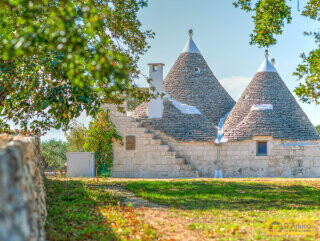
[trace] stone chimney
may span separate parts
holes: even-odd
[[[161,94],[163,93],[163,68],[164,64],[162,63],[150,63],[149,66],[149,78],[151,79],[150,88],[150,92],[156,94],[158,93]],[[160,95],[155,99],[151,99],[148,106],[148,117],[151,118],[161,118],[163,113],[163,101]],[[155,91],[151,91],[151,87],[155,87]]]

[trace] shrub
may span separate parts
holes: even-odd
[[[118,133],[115,126],[109,119],[109,115],[108,111],[106,112],[99,112],[97,118],[93,121],[91,121],[89,125],[89,129],[87,133],[86,140],[84,147],[84,151],[93,152],[95,156],[96,164],[96,169],[99,175],[109,175],[113,163],[112,150],[112,142],[115,140],[121,140],[122,138]]]

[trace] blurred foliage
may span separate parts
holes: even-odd
[[[134,110],[137,107],[144,102],[148,100],[143,97],[148,96],[149,90],[148,88],[138,88],[134,96],[131,96],[131,97],[127,99],[127,109],[130,111]]]
[[[320,136],[320,125],[318,125],[315,127],[319,134]]]
[[[67,150],[70,152],[82,152],[85,150],[83,149],[86,139],[86,134],[88,130],[87,129],[83,124],[78,122],[75,120],[74,119],[71,123],[70,128],[68,132],[65,132],[65,136],[67,141]]]
[[[66,143],[60,140],[59,141],[52,139],[51,140],[45,141],[41,143],[41,152],[43,156],[45,164],[45,170],[48,171],[59,171],[63,169],[65,164],[67,160],[66,157],[67,147]]]
[[[87,152],[93,152],[95,156],[96,168],[99,175],[108,175],[112,166],[113,162],[112,147],[112,142],[115,140],[122,140],[122,137],[118,133],[115,126],[109,119],[109,115],[108,111],[106,112],[100,111],[95,120],[90,122],[89,127],[86,137],[86,141],[83,149]]]
[[[150,30],[142,31],[140,22],[136,16],[139,9],[147,6],[147,0],[102,0],[98,1],[50,0],[35,1],[23,0],[0,0],[0,120],[0,133],[8,130],[8,121],[12,121],[24,130],[44,134],[51,128],[67,130],[71,120],[79,116],[82,111],[91,116],[95,117],[102,102],[112,103],[120,106],[127,97],[136,96],[137,88],[133,81],[140,73],[137,67],[139,56],[145,53],[148,48],[147,39],[155,36]]]
[[[233,4],[243,10],[252,14],[252,18],[254,25],[253,33],[250,35],[251,39],[250,44],[268,48],[269,47],[277,43],[276,36],[282,34],[285,23],[291,23],[291,11],[292,7],[290,5],[294,3],[290,0],[236,0]],[[316,48],[307,54],[301,53],[302,63],[298,65],[298,66],[294,75],[297,76],[300,82],[298,87],[296,87],[295,92],[302,102],[320,104],[320,33],[318,32],[313,33],[306,31],[305,35],[312,36],[315,38]],[[307,17],[316,21],[320,21],[320,0],[307,0],[301,15]],[[298,7],[299,5],[299,0],[298,0]]]

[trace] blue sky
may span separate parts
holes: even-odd
[[[149,41],[151,47],[147,53],[140,58],[139,66],[144,74],[148,73],[147,63],[154,62],[161,62],[165,63],[164,74],[166,75],[181,52],[188,39],[188,29],[194,29],[193,39],[215,75],[236,101],[239,97],[264,59],[264,49],[249,45],[249,36],[253,28],[250,16],[239,9],[234,8],[232,4],[233,0],[149,0],[149,6],[141,10],[139,14],[143,29],[152,29],[156,35],[154,39]],[[292,74],[301,60],[299,56],[303,52],[307,52],[315,47],[313,38],[302,35],[304,31],[318,30],[317,23],[304,17],[297,11],[296,0],[292,1],[293,9],[293,19],[291,25],[286,25],[282,36],[278,37],[277,45],[269,49],[270,57],[276,59],[276,67],[280,75],[291,91],[299,84]],[[314,125],[320,124],[320,106],[312,105],[299,103]],[[65,139],[62,132],[54,130],[42,139]],[[146,80],[142,76],[136,83],[142,86],[147,86]],[[87,123],[88,119],[84,115],[80,118],[81,122]],[[302,7],[306,0],[300,0],[300,4]]]

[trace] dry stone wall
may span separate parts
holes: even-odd
[[[13,241],[20,241],[28,240],[32,241],[45,240],[45,233],[44,226],[46,215],[45,195],[41,165],[40,139],[35,137],[21,137],[9,138],[4,136],[0,136],[0,223],[0,240]]]

